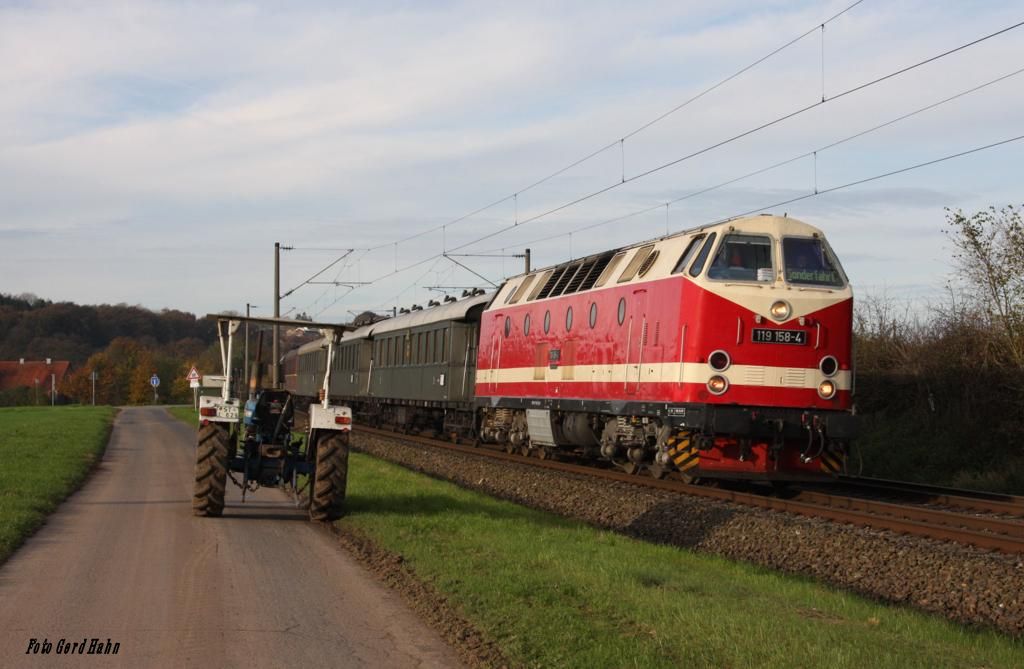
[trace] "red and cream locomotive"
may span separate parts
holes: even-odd
[[[657,477],[674,468],[689,477],[783,480],[813,477],[842,471],[855,426],[851,408],[853,377],[851,352],[852,292],[841,267],[819,229],[787,217],[759,215],[704,227],[538,270],[507,280],[481,315],[476,367],[477,435],[484,441],[543,455],[565,448],[612,460],[629,471],[648,469]]]
[[[337,346],[330,382],[330,398],[351,405],[357,423],[484,442],[542,457],[563,452],[610,460],[629,472],[646,470],[657,476],[676,469],[685,477],[779,480],[820,477],[843,471],[853,431],[851,338],[852,294],[842,269],[819,230],[790,218],[764,215],[715,224],[527,273],[510,279],[493,296],[475,293],[461,300],[447,299],[346,333]],[[285,381],[296,396],[315,397],[323,383],[327,347],[312,341],[287,356]]]

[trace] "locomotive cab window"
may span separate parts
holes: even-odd
[[[690,276],[696,277],[701,274],[714,243],[717,233],[711,233],[702,247],[689,271]]]
[[[840,265],[821,238],[809,238],[787,237],[783,239],[783,254],[786,280],[789,284],[840,287],[846,284]]]
[[[726,234],[722,241],[707,274],[708,278],[717,280],[770,282],[774,280],[774,272],[772,260],[772,239],[766,235]]]
[[[704,234],[699,234],[691,239],[672,271],[673,274],[681,273],[685,268],[696,251],[700,242],[705,236]]]

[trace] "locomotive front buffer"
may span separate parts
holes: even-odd
[[[332,404],[328,392],[335,349],[347,326],[311,323],[277,318],[244,317],[227,314],[211,314],[206,317],[217,322],[223,375],[220,395],[200,396],[193,509],[196,516],[215,517],[222,515],[227,479],[242,490],[242,499],[260,487],[279,487],[291,493],[297,506],[308,509],[311,520],[330,521],[341,517],[345,497],[350,433],[352,428],[352,412],[349,407]],[[303,436],[294,433],[296,409],[295,399],[289,391],[264,385],[262,370],[262,330],[257,335],[256,358],[249,380],[248,398],[242,405],[233,373],[233,338],[243,323],[319,330],[327,345],[326,365],[319,401],[309,407],[308,428]]]

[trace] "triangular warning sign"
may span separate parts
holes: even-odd
[[[190,371],[186,377],[188,381],[197,381],[200,379],[200,375],[195,367],[193,366]]]

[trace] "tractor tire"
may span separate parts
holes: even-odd
[[[229,442],[229,430],[224,426],[210,423],[200,427],[198,435],[193,502],[193,515],[204,517],[219,517],[223,512],[228,464]]]
[[[323,435],[317,442],[316,466],[309,510],[311,521],[332,521],[342,517],[347,481],[347,471],[349,448],[349,433],[334,432]]]

